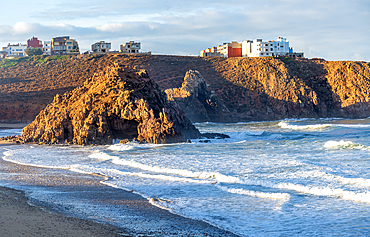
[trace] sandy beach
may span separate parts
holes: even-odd
[[[82,199],[82,202],[104,203],[120,210],[121,215],[127,216],[125,223],[121,223],[119,227],[93,221],[96,217],[92,216],[87,220],[71,216],[68,205],[55,205],[51,202],[40,201],[27,198],[24,192],[12,189],[1,187],[0,192],[0,236],[237,236],[233,234],[217,228],[204,222],[182,217],[151,205],[148,200],[134,193],[110,187],[101,183],[104,178],[97,175],[79,174],[66,170],[41,168],[21,165],[8,162],[0,159],[0,182],[15,184],[20,184],[16,189],[28,186],[36,187],[40,191],[60,193],[72,198],[76,197]]]

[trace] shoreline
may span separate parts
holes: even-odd
[[[184,217],[152,205],[149,201],[138,194],[109,186],[101,183],[105,178],[97,175],[76,173],[69,170],[41,168],[17,164],[0,159],[0,173],[2,173],[0,180],[0,212],[10,214],[0,218],[3,228],[0,228],[0,235],[9,235],[9,233],[19,233],[23,236],[34,236],[41,233],[47,233],[71,236],[133,236],[138,235],[169,236],[237,236],[237,235],[202,221]],[[66,195],[72,199],[76,197],[81,199],[82,203],[101,203],[117,210],[125,217],[124,223],[110,224],[110,220],[104,221],[97,216],[83,217],[69,211],[68,203],[56,204],[52,202],[44,201],[32,197],[32,190],[29,194],[30,186],[42,191]],[[11,184],[3,186],[3,182],[9,182],[9,177]],[[13,232],[15,231],[27,231],[25,232]],[[9,222],[18,223],[14,225]]]
[[[94,221],[81,219],[56,212],[44,206],[35,205],[26,196],[25,192],[19,190],[0,186],[0,211],[2,214],[0,218],[0,235],[3,236],[55,236],[131,236],[120,229],[111,225],[99,223]]]
[[[21,129],[28,125],[28,123],[0,123],[0,129],[4,130],[5,129]]]

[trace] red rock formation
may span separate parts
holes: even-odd
[[[41,144],[56,144],[60,143],[79,144],[111,144],[114,139],[133,139],[153,143],[163,143],[182,142],[188,139],[200,137],[199,132],[184,115],[183,111],[173,103],[168,103],[165,94],[159,90],[158,85],[150,79],[145,70],[137,70],[131,67],[125,67],[115,64],[104,71],[96,74],[85,82],[84,85],[62,95],[56,95],[53,102],[40,112],[34,121],[23,129],[23,133],[20,139],[24,142],[35,142]]]

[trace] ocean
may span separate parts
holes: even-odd
[[[236,123],[196,123],[196,127],[202,132],[215,132],[230,135],[229,139],[196,139],[189,143],[160,145],[131,143],[100,146],[31,145],[1,146],[0,153],[4,160],[25,165],[59,169],[68,169],[72,172],[98,174],[105,176],[104,184],[116,188],[135,192],[146,198],[154,205],[180,215],[200,220],[242,236],[370,236],[370,119],[351,120],[347,119],[327,118],[329,119],[290,119],[275,121]],[[81,206],[78,198],[51,199],[48,193],[33,187],[26,187],[27,194],[33,198],[44,202],[49,201],[58,205],[71,207],[77,216],[84,217],[94,216],[119,227],[123,217],[108,208],[85,205]],[[4,136],[22,133],[20,129],[0,130],[0,136]],[[16,181],[8,182],[0,179],[0,186],[18,187]]]

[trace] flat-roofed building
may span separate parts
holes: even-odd
[[[25,52],[27,48],[27,45],[25,44],[20,43],[16,44],[12,44],[11,46],[10,42],[7,46],[2,48],[2,51],[5,51],[7,54],[7,56],[21,56],[19,57],[27,56],[27,54]]]
[[[52,49],[51,45],[51,41],[44,41],[43,50],[43,54],[46,55],[51,55],[51,47]]]
[[[124,44],[120,45],[120,52],[123,53],[140,53],[141,45],[141,43],[139,42],[130,41]]]
[[[32,38],[27,40],[27,47],[30,48],[28,47],[37,48],[42,48],[43,46],[42,42],[40,39],[39,41],[37,37],[32,37]]]
[[[242,56],[245,57],[271,57],[278,56],[299,57],[303,57],[303,53],[293,53],[293,48],[289,46],[289,41],[287,41],[287,39],[283,37],[280,37],[276,40],[268,41],[264,41],[261,39],[256,39],[252,41],[248,40],[242,42]]]
[[[205,57],[205,56],[222,57],[241,57],[242,55],[242,44],[234,41],[230,42],[232,43],[223,43],[223,44],[216,47],[212,47],[201,51],[200,54],[200,56]]]
[[[108,53],[111,48],[111,43],[105,42],[106,41],[102,41],[95,43],[91,45],[91,51],[94,53]]]
[[[58,37],[52,38],[51,43],[51,54],[54,55],[75,55],[80,53],[79,50],[78,42],[74,39],[70,39],[70,37],[68,36],[64,36],[62,37]]]

